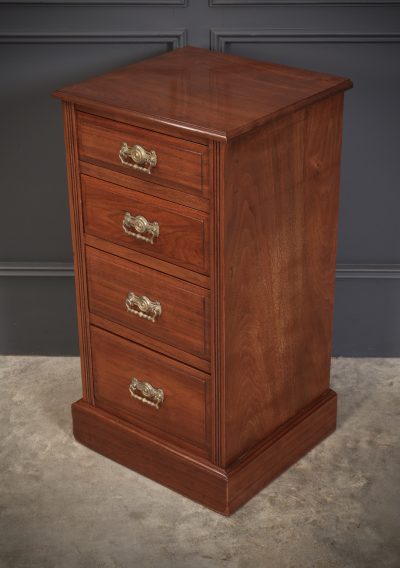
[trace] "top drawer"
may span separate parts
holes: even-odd
[[[196,195],[207,198],[209,193],[208,180],[208,147],[203,145],[173,137],[152,131],[84,113],[77,112],[79,156],[81,160],[104,166],[128,175],[132,175]]]

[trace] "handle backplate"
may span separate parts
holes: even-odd
[[[129,146],[125,141],[121,146],[119,153],[119,157],[123,165],[131,167],[145,172],[151,174],[151,168],[156,166],[157,162],[157,155],[155,150],[146,151],[142,146],[139,145]]]
[[[154,323],[157,317],[161,316],[162,310],[160,302],[155,300],[155,301],[150,300],[147,296],[141,296],[137,295],[133,292],[129,292],[125,302],[126,307],[127,311],[134,314],[139,317],[146,319]]]
[[[159,226],[158,221],[150,222],[144,217],[140,215],[134,216],[130,213],[126,212],[123,219],[122,226],[125,233],[139,240],[142,240],[148,243],[154,244],[154,238],[157,238],[159,235]],[[149,236],[145,236],[144,232],[149,234]]]
[[[161,388],[157,388],[153,387],[150,383],[141,381],[135,377],[133,377],[130,384],[129,389],[130,394],[134,398],[145,404],[149,405],[159,410],[159,405],[163,403],[165,397],[164,392]]]

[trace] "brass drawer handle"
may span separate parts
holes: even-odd
[[[150,222],[144,217],[140,215],[136,216],[132,216],[129,212],[126,212],[123,221],[122,226],[125,233],[139,240],[142,240],[150,244],[154,244],[154,238],[159,236],[159,225],[157,221]],[[149,237],[144,236],[143,233],[149,233]],[[132,227],[136,232],[131,231]]]
[[[119,153],[119,157],[123,165],[135,168],[150,174],[151,172],[151,168],[156,166],[157,162],[157,153],[153,150],[147,151],[140,145],[129,146],[125,141],[121,146]]]
[[[162,310],[160,302],[151,300],[145,296],[140,296],[130,291],[125,302],[127,311],[136,315],[139,317],[146,319],[154,323],[156,318],[157,317],[161,316]]]
[[[163,403],[164,399],[164,393],[162,389],[153,387],[150,383],[141,381],[134,377],[133,376],[129,387],[129,391],[132,397],[140,401],[145,404],[149,405],[159,410],[159,405]],[[141,395],[136,393],[137,390],[141,393]]]

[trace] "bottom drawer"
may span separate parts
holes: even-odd
[[[190,444],[208,454],[209,442],[208,428],[209,424],[209,375],[98,328],[91,326],[91,335],[95,405],[159,437],[184,446]]]

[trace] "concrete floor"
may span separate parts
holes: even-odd
[[[400,567],[400,359],[338,359],[333,362],[332,382],[340,397],[338,431],[254,498],[231,518],[224,518],[90,451],[75,442],[71,434],[70,403],[80,397],[79,362],[77,358],[3,357],[0,361],[0,434],[0,567],[59,568],[187,568],[257,568]]]

